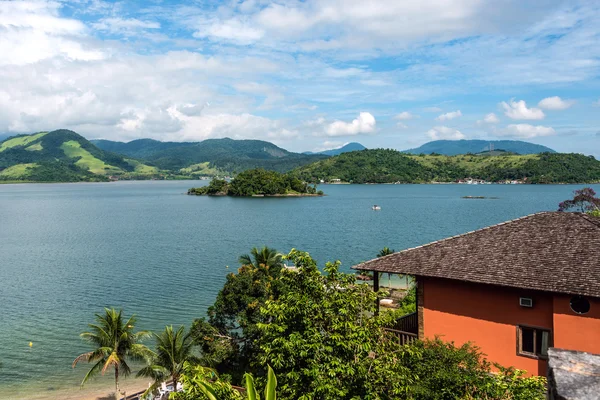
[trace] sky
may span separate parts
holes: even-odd
[[[147,137],[165,141],[194,141],[223,137],[267,140],[292,151],[318,151],[357,141],[368,147],[408,149],[436,139],[518,139],[546,145],[558,151],[600,155],[600,5],[599,1],[511,0],[353,0],[123,1],[84,0],[62,1],[0,1],[0,132],[23,133],[69,128],[90,139],[131,140]]]

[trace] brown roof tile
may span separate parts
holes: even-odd
[[[416,276],[437,277],[473,282],[545,291],[600,297],[600,219],[579,213],[553,212],[544,212],[527,216],[406,250],[359,264],[353,269],[407,274]]]

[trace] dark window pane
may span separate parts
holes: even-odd
[[[529,353],[534,353],[534,329],[528,328],[521,328],[521,351]]]

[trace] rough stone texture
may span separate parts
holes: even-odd
[[[600,297],[600,219],[579,213],[555,212],[544,212],[527,216],[389,255],[357,265],[354,269],[453,279],[464,281],[560,293]]]
[[[593,400],[600,399],[600,355],[588,353],[552,348],[548,350],[549,358],[548,383],[548,398],[551,400]]]

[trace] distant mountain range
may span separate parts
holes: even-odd
[[[329,156],[334,156],[348,152],[364,150],[366,147],[359,143],[355,142],[351,142],[339,148],[327,150],[319,152],[304,152],[303,154],[313,155],[317,154]]]
[[[406,150],[403,152],[414,154],[432,154],[432,153],[445,155],[476,154],[490,150],[490,143],[494,150],[503,150],[507,152],[515,153],[523,155],[530,154],[537,154],[546,152],[551,153],[555,153],[555,151],[545,146],[522,141],[510,140],[497,140],[493,141],[479,140],[436,140],[424,144],[418,148]]]
[[[322,159],[324,155],[312,155],[293,153],[279,147],[269,142],[257,140],[235,140],[228,138],[222,139],[208,139],[201,142],[189,143],[160,142],[148,139],[137,140],[127,143],[99,140],[93,141],[99,148],[142,159],[161,169],[174,171],[187,169],[183,172],[203,174],[209,170],[211,175],[216,171],[231,174],[258,167],[281,172],[285,172],[297,167]]]

